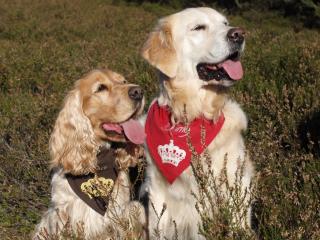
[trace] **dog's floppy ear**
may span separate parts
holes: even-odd
[[[170,23],[165,19],[159,21],[157,28],[152,32],[150,34],[148,38],[141,51],[141,55],[152,65],[158,69],[163,73],[169,77],[172,78],[176,76],[177,68],[177,60],[176,51],[174,47],[173,42],[172,31]]]
[[[83,114],[80,92],[77,85],[75,90],[70,91],[65,100],[64,107],[60,112],[51,135],[49,145],[51,157],[51,168],[62,167],[65,172],[77,175],[86,174],[95,170],[96,166],[96,155],[97,147],[94,141],[94,133],[89,119]]]

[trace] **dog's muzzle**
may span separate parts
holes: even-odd
[[[199,78],[209,84],[229,86],[233,85],[233,83],[239,80],[243,77],[243,71],[242,66],[240,60],[241,51],[243,50],[245,31],[241,28],[231,28],[227,33],[227,40],[229,44],[231,53],[222,61],[218,63],[199,63],[196,67]]]

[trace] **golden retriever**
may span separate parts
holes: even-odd
[[[254,173],[254,167],[245,153],[245,147],[241,132],[247,128],[247,118],[238,104],[227,97],[227,88],[243,77],[243,70],[240,61],[240,56],[244,49],[245,41],[245,33],[243,29],[229,26],[228,19],[214,9],[200,7],[187,9],[172,15],[162,18],[143,46],[141,54],[145,60],[158,70],[160,81],[160,95],[152,104],[146,118],[146,128],[148,153],[147,158],[148,164],[146,181],[142,190],[149,194],[149,203],[148,210],[150,239],[159,239],[174,239],[176,235],[180,239],[205,239],[199,232],[199,225],[202,219],[195,207],[196,199],[191,193],[199,194],[199,188],[191,163],[191,147],[195,150],[198,155],[207,152],[212,163],[208,165],[203,156],[193,164],[200,164],[205,170],[209,170],[217,180],[220,176],[225,163],[227,179],[231,187],[235,184],[237,168],[243,166],[242,188],[243,192],[248,189]],[[201,140],[204,129],[205,140]],[[154,235],[156,229],[158,234]]]
[[[51,207],[44,215],[40,223],[36,228],[34,239],[51,239],[52,236],[59,237],[62,232],[81,236],[86,239],[125,239],[127,233],[131,234],[136,233],[138,237],[142,234],[142,230],[137,228],[144,226],[144,209],[138,202],[130,201],[130,182],[127,167],[136,164],[143,151],[142,145],[144,138],[144,130],[140,123],[135,119],[143,110],[144,102],[143,91],[139,86],[127,83],[123,76],[109,70],[94,70],[75,83],[75,87],[66,97],[63,108],[58,115],[50,140],[51,167],[54,171],[52,179]]]

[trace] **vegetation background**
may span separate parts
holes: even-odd
[[[108,67],[125,75],[130,81],[143,85],[149,101],[157,93],[157,81],[152,69],[139,57],[139,49],[158,18],[177,11],[187,6],[213,6],[227,14],[232,25],[244,27],[248,32],[246,49],[243,61],[246,77],[231,89],[231,96],[241,104],[248,116],[249,128],[245,135],[247,145],[257,170],[256,206],[259,225],[258,231],[260,239],[320,239],[320,94],[320,65],[319,0],[276,0],[192,1],[184,0],[162,1],[54,0],[0,0],[0,239],[27,239],[49,203],[50,191],[48,165],[48,139],[64,97],[76,79],[93,68]]]

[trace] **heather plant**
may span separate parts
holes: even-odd
[[[228,181],[227,167],[228,155],[225,154],[223,168],[218,173],[213,167],[214,161],[206,148],[202,154],[198,154],[191,142],[190,129],[187,127],[187,143],[192,155],[191,168],[197,184],[197,190],[191,193],[196,200],[195,208],[200,216],[201,222],[199,225],[199,233],[207,239],[253,239],[253,235],[250,231],[250,221],[252,198],[252,185],[250,184],[249,188],[243,187],[242,183],[244,170],[249,160],[249,155],[245,156],[243,161],[239,158],[237,163],[238,165],[234,175],[234,182]],[[201,126],[201,145],[205,146],[206,131]],[[188,127],[186,107],[185,108],[185,118],[184,123]]]
[[[180,10],[175,8],[152,4],[137,6],[129,6],[123,2],[113,6],[112,1],[69,1],[65,0],[47,1],[15,0],[17,1],[1,1],[0,8],[0,206],[0,239],[28,239],[31,231],[49,205],[50,191],[50,184],[48,141],[53,125],[64,97],[76,79],[93,68],[106,67],[122,73],[131,81],[144,87],[148,103],[156,95],[158,82],[154,72],[139,56],[139,49],[159,17]],[[319,97],[320,81],[320,35],[317,29],[306,29],[294,19],[285,19],[274,12],[250,10],[237,15],[228,16],[232,26],[242,26],[247,30],[246,49],[241,61],[245,70],[245,77],[230,90],[231,97],[241,104],[249,119],[248,130],[244,133],[246,146],[256,169],[256,180],[252,192],[257,234],[260,239],[320,239],[320,217],[320,160],[320,101]],[[244,239],[252,237],[247,232],[240,235],[231,235],[237,233],[236,229],[230,230],[225,219],[231,216],[228,203],[222,201],[221,217],[203,215],[205,226],[199,226],[199,231],[209,238],[210,232],[224,238],[238,236]],[[198,205],[201,212],[201,200]]]
[[[118,203],[116,199],[117,191],[110,195],[104,195],[102,198],[108,206],[106,213],[106,215],[110,221],[103,234],[95,237],[94,239],[99,240],[107,239],[112,240],[137,240],[144,238],[146,226],[141,223],[141,217],[142,215],[141,208],[136,205],[128,206],[124,206]],[[75,224],[75,226],[72,226],[70,216],[67,216],[67,220],[62,220],[66,217],[60,217],[59,209],[56,209],[60,221],[56,222],[55,233],[50,234],[46,228],[40,229],[39,233],[34,240],[65,240],[69,239],[74,240],[83,240],[88,239],[86,236],[85,227],[84,223],[80,221]],[[97,181],[92,184],[95,189],[101,193],[108,193],[109,189]],[[140,177],[144,167],[144,163],[140,162],[138,168],[138,175],[135,182],[141,181]],[[130,193],[132,198],[136,197],[132,186]]]
[[[242,186],[243,169],[245,166],[245,160],[241,165],[240,162],[235,175],[235,181],[232,183],[228,182],[226,165],[227,161],[227,155],[225,158],[225,163],[223,168],[219,174],[214,174],[211,168],[212,161],[206,153],[204,156],[198,156],[193,159],[192,169],[196,177],[197,183],[199,188],[199,192],[193,194],[197,201],[196,208],[201,217],[201,223],[199,227],[199,232],[207,239],[217,240],[220,239],[254,239],[254,235],[249,225],[248,217],[252,201],[253,188],[245,189]],[[206,161],[206,165],[199,164],[200,161]]]
[[[83,223],[79,222],[77,225],[76,231],[73,231],[70,225],[70,222],[68,221],[65,223],[61,225],[63,226],[58,226],[57,224],[57,231],[58,229],[61,231],[59,235],[57,234],[49,234],[46,228],[42,229],[36,240],[57,240],[61,239],[80,240],[84,240],[85,233],[84,232]]]

